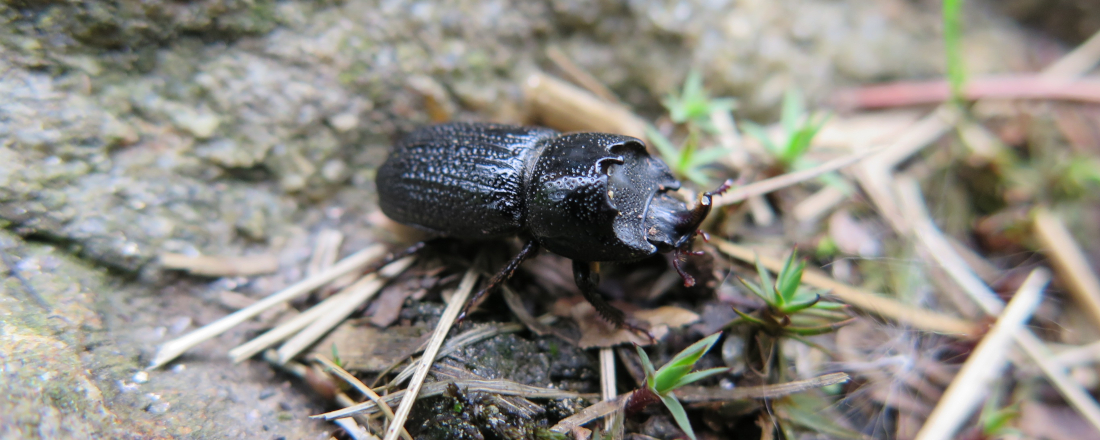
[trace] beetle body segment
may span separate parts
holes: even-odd
[[[557,132],[551,129],[484,124],[445,124],[425,127],[412,132],[397,144],[386,162],[378,171],[376,182],[382,211],[393,220],[425,229],[439,235],[473,239],[485,239],[519,234],[524,228],[524,203],[522,190],[531,158],[544,141],[557,136]]]
[[[475,239],[524,234],[554,253],[582,262],[630,261],[683,246],[694,235],[699,215],[669,193],[681,187],[664,163],[648,154],[642,141],[628,136],[598,133],[562,134],[547,128],[470,123],[453,123],[420,128],[401,140],[376,175],[381,209],[389,218],[445,236]]]

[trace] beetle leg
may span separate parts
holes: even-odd
[[[537,254],[539,247],[538,242],[531,240],[526,243],[521,251],[514,257],[496,274],[491,278],[488,284],[470,298],[458,318],[456,322],[461,322],[472,308],[477,304],[490,292],[501,283],[506,281],[511,278],[514,273],[525,260]]]
[[[685,251],[680,248],[678,248],[673,251],[672,260],[674,268],[684,281],[684,287],[692,287],[695,283],[695,278],[682,269],[681,263],[685,254],[694,254],[693,252]]]
[[[617,308],[609,304],[606,300],[598,291],[599,276],[598,272],[593,270],[594,263],[590,263],[573,260],[573,269],[575,282],[586,300],[591,304],[600,316],[617,327],[626,329],[648,338],[651,342],[655,342],[655,338],[645,329],[628,322],[623,312]]]

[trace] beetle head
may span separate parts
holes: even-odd
[[[698,228],[710,211],[712,196],[721,191],[703,193],[692,208],[672,194],[681,187],[664,162],[649,155],[641,141],[631,137],[594,133],[576,133],[561,136],[548,143],[535,159],[527,186],[527,230],[548,250],[571,259],[583,261],[632,261],[660,252],[681,254],[687,251]]]
[[[645,229],[647,211],[656,194],[678,189],[680,185],[663,162],[649,155],[641,141],[632,137],[595,133],[575,133],[560,136],[546,145],[536,159],[527,185],[526,208],[527,229],[550,251],[575,260],[586,261],[627,261],[636,260],[658,252],[657,246],[647,240]]]

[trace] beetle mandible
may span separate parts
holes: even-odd
[[[477,240],[520,235],[527,241],[522,250],[469,302],[467,308],[514,272],[523,261],[536,254],[540,247],[572,260],[574,280],[584,296],[604,318],[620,327],[628,326],[621,311],[608,304],[598,292],[597,262],[632,262],[657,253],[674,252],[673,264],[689,286],[695,282],[679,266],[680,256],[690,253],[691,241],[711,209],[712,197],[728,189],[728,182],[714,191],[701,193],[693,207],[669,194],[681,187],[664,162],[649,155],[642,141],[633,137],[601,133],[560,133],[549,128],[479,123],[449,123],[419,128],[399,141],[377,173],[376,182],[382,212],[395,221],[426,230],[437,235]]]

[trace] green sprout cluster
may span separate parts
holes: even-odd
[[[701,148],[703,134],[717,132],[711,120],[712,115],[717,112],[732,112],[736,105],[732,98],[712,98],[703,86],[702,75],[696,71],[689,72],[680,95],[670,94],[663,102],[673,123],[685,125],[689,133],[681,146],[677,147],[665,136],[652,126],[647,127],[647,137],[676,175],[703,186],[708,186],[711,179],[703,172],[704,168],[731,152],[727,149],[717,147]]]
[[[740,126],[745,133],[759,141],[774,158],[780,168],[788,170],[800,167],[804,155],[809,149],[814,138],[828,119],[828,114],[811,114],[807,112],[802,94],[795,90],[788,90],[784,97],[780,121],[784,134],[783,140],[779,142],[774,142],[763,127],[750,121],[743,121]]]
[[[797,252],[792,252],[785,261],[774,282],[768,270],[757,259],[756,266],[760,281],[760,285],[739,277],[739,281],[748,289],[764,301],[767,305],[755,314],[748,314],[735,309],[742,322],[758,326],[767,333],[776,336],[786,335],[793,336],[809,336],[829,333],[850,322],[850,318],[842,312],[844,305],[839,303],[823,301],[821,296],[828,291],[821,289],[809,289],[803,286],[801,280],[805,266],[805,261],[797,261]]]
[[[656,370],[645,351],[636,345],[637,351],[646,375],[646,383],[645,392],[652,393],[668,408],[679,426],[690,439],[695,440],[696,437],[682,405],[672,393],[676,389],[711,376],[728,371],[726,367],[712,368],[695,372],[691,372],[700,358],[709,351],[721,336],[721,331],[698,341],[680,352],[660,369]]]

